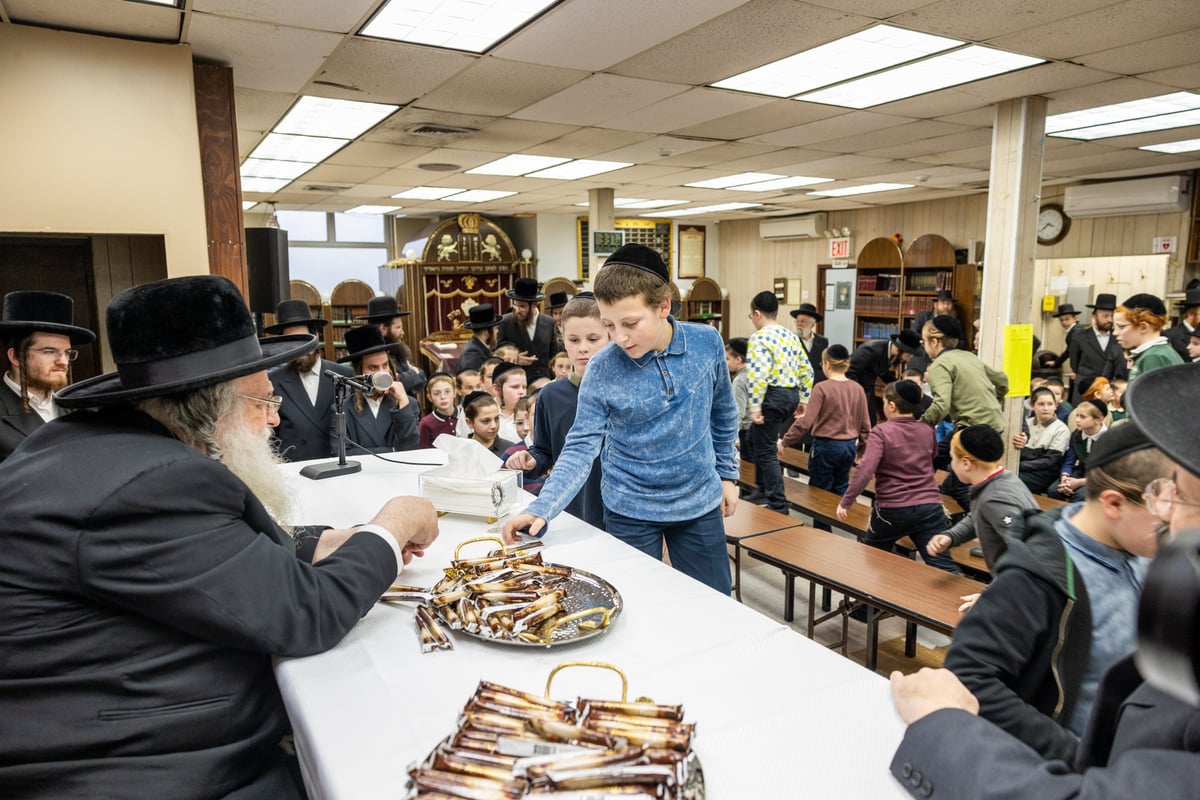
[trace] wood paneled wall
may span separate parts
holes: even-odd
[[[103,371],[107,372],[115,369],[105,330],[105,312],[109,303],[114,296],[133,286],[167,278],[166,244],[162,235],[91,235],[93,273],[95,290],[95,305],[99,318],[96,331],[100,348]]]
[[[720,281],[728,291],[731,304],[730,336],[747,336],[754,331],[747,317],[750,298],[759,291],[772,288],[774,277],[801,278],[805,302],[817,302],[817,264],[829,262],[826,238],[774,241],[763,241],[758,234],[759,220],[721,221],[719,241]],[[875,237],[902,234],[906,246],[922,234],[938,233],[960,248],[966,248],[970,240],[986,241],[987,195],[975,195],[849,211],[835,211],[828,214],[829,228],[850,227],[856,250]],[[1038,248],[1038,259],[1150,254],[1155,236],[1179,236],[1179,250],[1170,261],[1165,285],[1174,292],[1182,288],[1182,254],[1186,252],[1188,228],[1186,213],[1073,220],[1071,231],[1059,245]],[[1048,186],[1042,202],[1061,202],[1062,189]]]

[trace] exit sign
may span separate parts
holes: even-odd
[[[841,238],[834,238],[829,240],[829,259],[847,259],[850,257],[851,245],[851,240],[848,236]]]

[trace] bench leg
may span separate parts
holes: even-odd
[[[810,580],[809,585],[808,607],[807,616],[807,634],[808,638],[812,639],[814,634],[815,622],[815,598],[816,584]]]
[[[742,602],[740,578],[740,544],[735,541],[733,554],[734,574],[734,579],[733,586],[735,597],[738,602]]]
[[[905,657],[912,658],[916,656],[916,639],[917,627],[915,623],[907,621],[906,626]]]
[[[784,620],[790,623],[794,617],[794,593],[795,575],[791,574],[787,574],[785,584],[785,597]]]
[[[868,606],[867,638],[866,645],[865,666],[870,670],[875,671],[877,664],[878,628],[879,619],[881,615],[878,610]]]
[[[828,588],[823,588],[822,592],[821,609],[823,612],[827,612],[831,610],[831,590]]]

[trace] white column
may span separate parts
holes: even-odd
[[[615,225],[614,218],[614,204],[615,190],[611,188],[589,189],[589,231],[604,230],[613,230]],[[594,277],[598,269],[602,266],[605,259],[591,255],[589,245],[589,276]]]

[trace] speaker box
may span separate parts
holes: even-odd
[[[290,297],[290,285],[287,231],[277,228],[246,228],[245,232],[248,275],[249,306],[252,311],[262,313],[274,313],[279,303]]]

